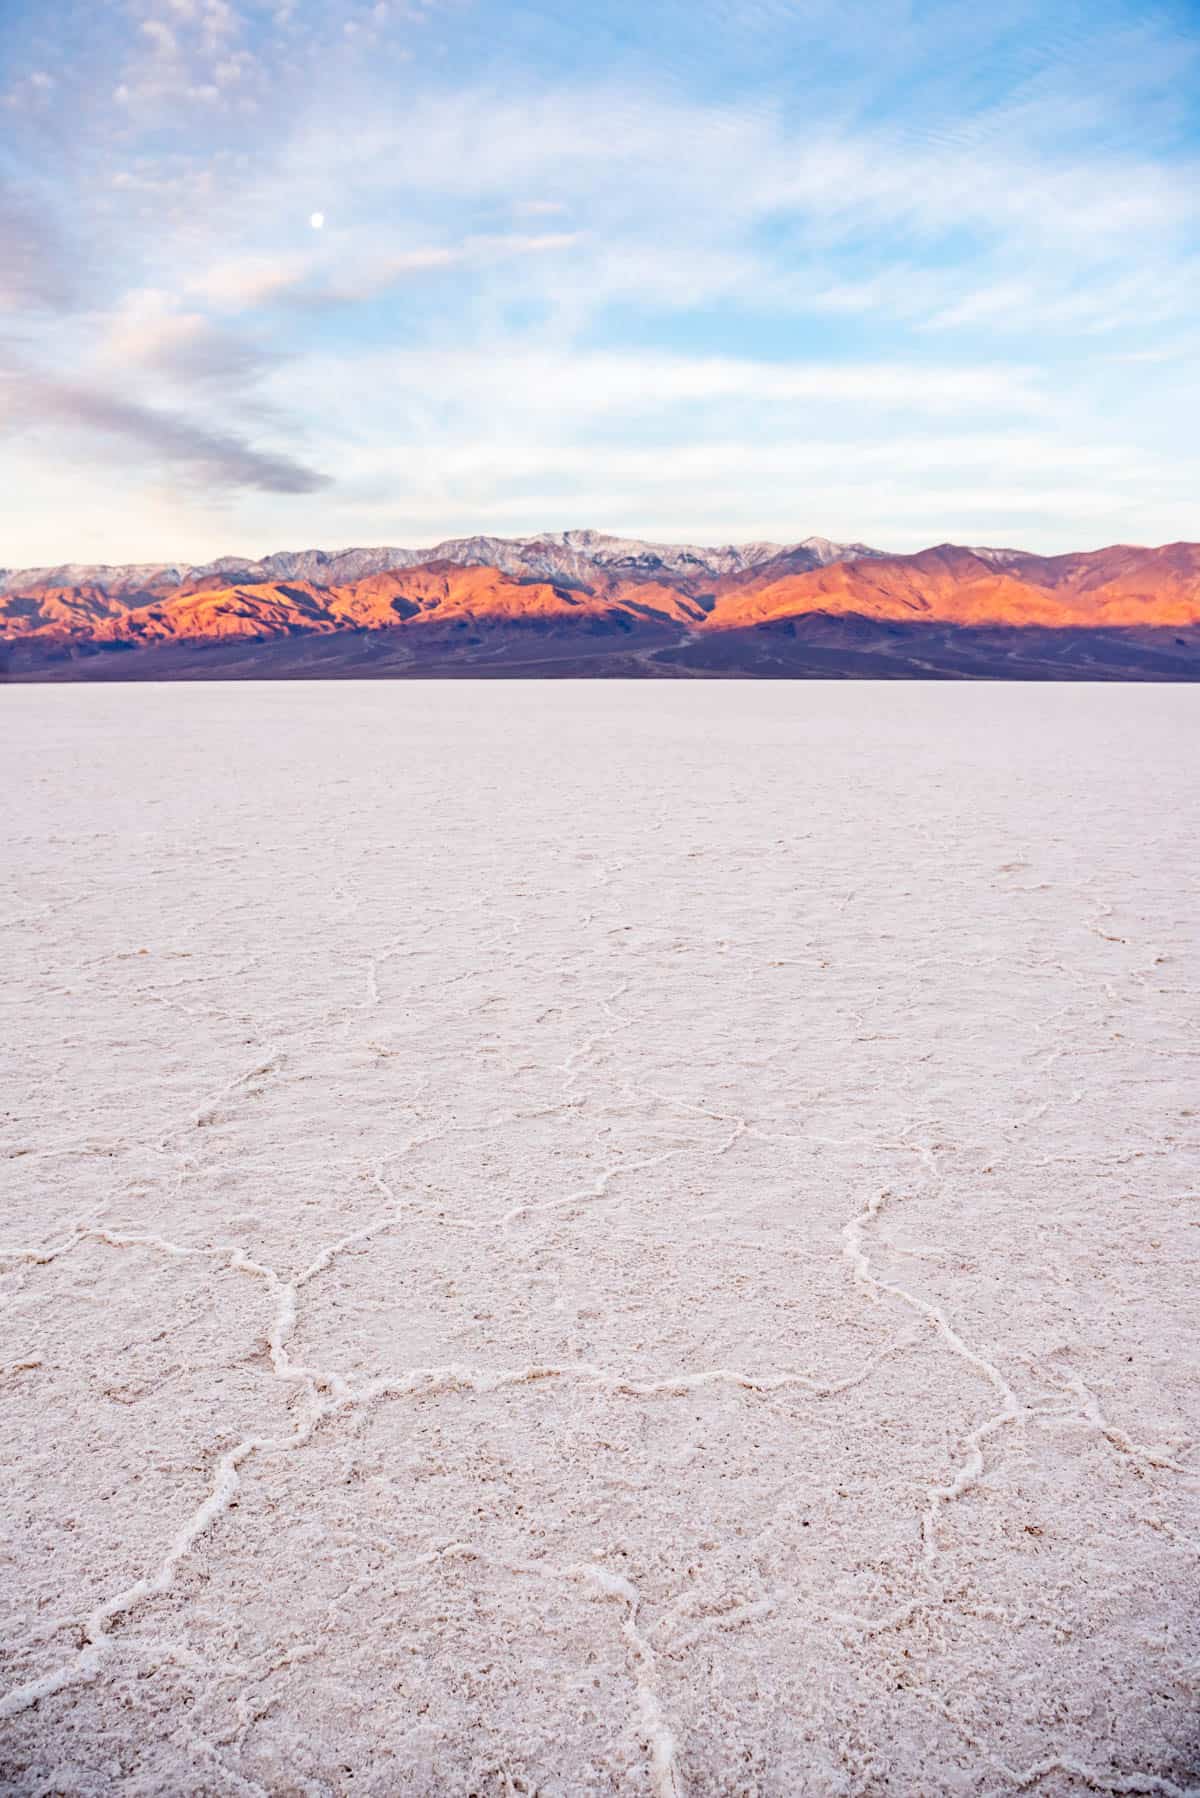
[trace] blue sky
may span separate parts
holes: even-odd
[[[791,540],[815,533],[905,550],[945,539],[1055,549],[1200,537],[1200,15],[1194,5],[861,0],[532,0],[273,0],[8,0],[0,16],[0,565],[180,558],[586,526],[675,541]]]

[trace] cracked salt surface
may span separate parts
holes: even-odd
[[[0,1440],[8,1476],[0,1543],[0,1784],[11,1793],[268,1794],[1176,1794],[1200,1787],[1200,1430],[1196,1282],[1199,1236],[1195,690],[992,686],[326,684],[11,689],[5,696],[7,837]]]

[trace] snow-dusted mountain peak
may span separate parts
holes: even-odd
[[[493,567],[520,577],[587,582],[598,575],[634,579],[724,577],[785,559],[794,573],[840,560],[881,554],[861,544],[840,544],[815,535],[789,545],[763,541],[717,546],[662,543],[616,536],[586,528],[511,538],[480,534],[446,540],[428,547],[377,546],[276,552],[259,559],[227,555],[202,564],[66,565],[60,567],[0,571],[0,592],[17,592],[37,586],[92,587],[114,594],[166,588],[211,579],[217,584],[300,579],[322,585],[342,585],[388,570],[439,561]]]

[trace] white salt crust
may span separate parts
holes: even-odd
[[[7,1475],[0,1538],[0,1786],[21,1794],[971,1794],[1178,1793],[1197,1790],[1200,1222],[1196,852],[1200,691],[1184,688],[468,682],[16,688],[4,692],[5,794],[0,1446]]]

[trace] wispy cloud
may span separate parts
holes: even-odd
[[[314,266],[313,256],[301,254],[259,255],[254,253],[234,259],[198,267],[183,283],[185,292],[201,298],[222,311],[237,312],[252,311],[299,287],[309,278]]]
[[[1031,370],[1016,364],[995,368],[958,364],[771,362],[731,357],[508,349],[484,346],[475,351],[383,351],[314,363],[331,387],[340,381],[345,394],[386,393],[391,407],[402,407],[412,398],[424,405],[436,397],[446,408],[479,404],[495,418],[544,415],[562,418],[569,426],[608,416],[631,418],[682,408],[748,407],[758,419],[808,404],[845,408],[900,409],[917,415],[1042,412],[1048,404]]]
[[[244,20],[229,0],[143,0],[133,12],[136,26],[113,94],[117,104],[135,114],[154,116],[163,108],[195,101],[210,105],[236,99],[258,69],[253,56],[243,43]]]
[[[100,344],[99,365],[121,372],[147,371],[171,383],[187,387],[217,386],[243,391],[280,360],[280,353],[259,342],[220,327],[201,312],[175,309],[170,295],[155,289],[128,293],[112,315]]]
[[[52,220],[39,208],[34,194],[22,194],[0,179],[0,312],[48,311],[61,312],[72,306],[78,297],[78,284],[65,246]]]
[[[268,493],[296,495],[315,492],[328,484],[328,477],[283,454],[260,450],[234,433],[203,426],[182,413],[153,408],[125,399],[113,392],[32,372],[6,376],[0,387],[0,424],[25,439],[60,430],[76,431],[185,472],[207,489],[254,489]]]

